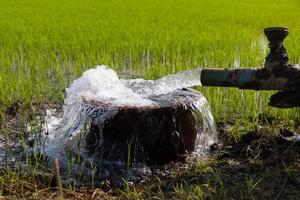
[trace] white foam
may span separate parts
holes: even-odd
[[[70,105],[82,99],[98,101],[112,105],[143,106],[156,104],[147,98],[150,96],[164,94],[168,93],[177,89],[199,85],[201,85],[200,78],[201,69],[183,71],[177,74],[169,75],[157,80],[151,80],[137,79],[123,80],[119,78],[116,72],[104,65],[100,65],[83,73],[82,77],[74,81],[69,88],[65,89],[67,93],[65,101],[65,105]]]
[[[147,99],[136,93],[130,88],[125,86],[114,71],[106,66],[102,65],[103,66],[98,66],[83,73],[82,77],[74,81],[68,89],[66,89],[67,95],[66,94],[65,104],[67,106],[72,104],[83,99],[90,100],[98,101],[111,104],[117,105],[138,106],[142,106],[155,104],[152,100]]]

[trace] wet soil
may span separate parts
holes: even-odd
[[[195,192],[197,187],[201,187],[204,192],[203,199],[299,199],[300,193],[300,143],[295,143],[284,140],[280,137],[280,130],[284,128],[294,131],[299,132],[299,121],[284,122],[271,118],[265,118],[254,125],[248,126],[243,123],[231,122],[226,122],[218,123],[218,129],[220,142],[211,148],[211,155],[204,160],[193,163],[172,163],[168,165],[160,166],[153,168],[152,174],[143,181],[136,184],[132,182],[124,182],[127,184],[117,185],[108,180],[103,180],[98,186],[88,186],[82,185],[74,187],[64,187],[64,199],[131,199],[124,194],[132,193],[139,194],[137,198],[150,199],[155,196],[166,199],[199,199]],[[16,175],[16,165],[9,168],[2,168],[0,177],[3,184],[0,188],[2,193],[0,198],[31,199],[39,199],[43,198],[56,199],[58,195],[55,183],[55,175],[51,173],[51,170],[45,170],[43,174],[39,173],[32,175],[24,173]],[[7,123],[0,128],[2,142],[8,138],[17,138],[19,142],[24,135],[23,121],[30,119],[30,115],[24,119],[25,113],[18,112],[7,116]],[[18,145],[11,143],[11,149],[16,148]],[[182,188],[183,192],[179,192],[177,188]],[[42,110],[35,110],[35,114]],[[250,127],[245,130],[245,126]]]

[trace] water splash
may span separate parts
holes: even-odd
[[[51,158],[57,158],[61,160],[62,165],[71,165],[67,158],[68,150],[67,148],[71,148],[71,151],[77,153],[86,158],[81,164],[80,169],[86,171],[83,173],[89,173],[86,166],[94,166],[97,160],[89,156],[84,148],[80,148],[84,140],[85,135],[91,126],[92,122],[97,123],[101,131],[105,122],[114,117],[122,106],[138,107],[153,106],[159,106],[157,102],[153,100],[158,96],[170,93],[178,89],[201,85],[200,80],[201,69],[189,70],[175,74],[169,75],[157,80],[132,79],[130,80],[119,79],[117,74],[111,69],[106,66],[99,66],[83,73],[82,77],[74,81],[69,88],[66,89],[66,97],[64,103],[64,115],[60,118],[55,118],[49,112],[46,118],[48,134],[44,134],[45,145],[42,149],[45,154]],[[194,105],[195,109],[194,116],[203,124],[197,128],[198,135],[197,136],[194,156],[197,156],[206,151],[211,144],[215,143],[217,139],[214,119],[211,113],[207,100],[203,97]],[[97,110],[86,102],[91,102],[89,101],[102,102],[101,109],[97,106]],[[131,172],[144,171],[148,171],[148,168],[144,166],[143,168],[138,167],[136,168],[132,167]],[[78,173],[78,165],[72,168]],[[98,167],[106,164],[103,160]],[[118,167],[122,163],[118,162],[114,164]],[[102,171],[108,169],[104,167]],[[174,102],[174,99],[169,100]],[[112,163],[111,161],[109,169]]]
[[[178,89],[191,87],[196,86],[201,86],[200,77],[201,73],[201,69],[196,69],[192,70],[188,70],[180,72],[180,73],[168,75],[157,80],[132,79],[130,80],[121,80],[122,83],[126,86],[130,88],[136,93],[142,96],[143,97],[149,97],[149,96],[165,94],[176,90]]]

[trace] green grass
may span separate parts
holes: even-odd
[[[144,77],[149,79],[161,77],[166,74],[197,67],[233,67],[235,60],[240,59],[240,66],[262,66],[267,52],[267,45],[262,33],[264,27],[273,26],[288,26],[292,34],[285,40],[292,63],[299,62],[300,48],[299,49],[300,35],[299,13],[300,3],[296,0],[275,0],[271,2],[266,0],[215,0],[211,1],[203,0],[103,0],[99,1],[93,0],[28,0],[24,1],[14,0],[8,1],[0,0],[0,99],[2,112],[17,100],[27,103],[42,103],[52,101],[62,101],[64,89],[68,85],[84,71],[98,64],[106,64],[117,70],[121,74]],[[267,98],[271,96],[269,92],[244,92],[233,89],[200,88],[208,99],[213,108],[214,114],[218,119],[239,118],[245,116],[255,118],[259,113],[266,112],[282,118],[293,118],[300,112],[293,110],[283,111],[267,108]]]

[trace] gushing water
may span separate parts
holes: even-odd
[[[121,80],[122,83],[126,86],[132,89],[133,91],[141,96],[146,98],[150,96],[157,95],[165,94],[174,91],[178,89],[191,87],[195,86],[199,86],[201,85],[200,78],[201,73],[201,69],[196,69],[194,70],[189,70],[185,71],[175,74],[168,75],[157,80],[132,79],[130,80]]]
[[[68,149],[85,158],[85,166],[87,162],[96,161],[87,154],[86,150],[82,148],[87,131],[90,127],[92,121],[98,124],[101,131],[106,121],[114,117],[122,106],[136,107],[136,108],[148,106],[159,106],[157,102],[153,101],[153,97],[160,95],[169,93],[182,88],[197,86],[201,85],[200,80],[201,69],[184,71],[177,74],[169,75],[157,80],[132,79],[128,80],[119,79],[117,74],[106,66],[99,66],[83,73],[82,77],[74,81],[69,88],[66,89],[66,97],[64,103],[64,112],[62,118],[55,118],[48,112],[46,117],[47,133],[43,137],[46,141],[43,146],[42,151],[51,159],[56,158],[60,159],[63,165],[67,165],[68,161]],[[197,109],[194,114],[202,121],[203,126],[197,128],[198,136],[197,134],[196,145],[194,155],[196,156],[206,151],[210,145],[217,141],[216,130],[213,117],[206,99],[204,97],[193,106]],[[98,106],[96,113],[93,107],[86,103],[91,101],[100,102],[102,106]]]

